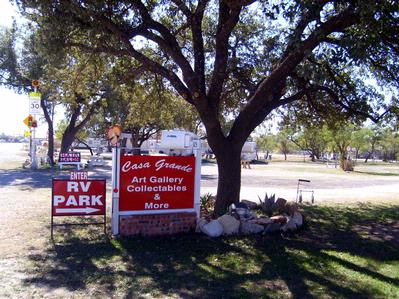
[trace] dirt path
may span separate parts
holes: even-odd
[[[335,202],[339,203],[346,202],[366,201],[375,202],[386,202],[399,201],[399,165],[394,164],[380,165],[359,165],[355,168],[355,172],[350,172],[346,173],[337,168],[328,168],[324,165],[320,164],[304,163],[297,162],[287,163],[278,162],[267,165],[252,165],[250,169],[242,169],[241,190],[241,197],[249,200],[258,201],[258,196],[263,198],[266,192],[269,194],[274,193],[278,196],[283,197],[289,200],[295,200],[298,180],[299,178],[306,179],[311,181],[307,188],[315,191],[315,198],[317,202]],[[202,171],[201,194],[209,192],[215,194],[217,181],[217,167],[213,164],[207,164],[202,167]]]

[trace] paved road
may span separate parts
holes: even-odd
[[[21,153],[20,153],[23,147],[23,143],[0,143],[0,162],[6,162],[18,160],[18,161],[21,160]]]

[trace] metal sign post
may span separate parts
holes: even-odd
[[[201,142],[197,141],[193,144],[194,155],[196,159],[195,162],[195,178],[194,201],[194,205],[197,215],[198,220],[200,217],[200,210],[201,206],[200,197],[201,174],[202,151],[201,150],[200,143]]]
[[[37,169],[38,167],[36,153],[36,144],[35,133],[37,124],[35,119],[33,118],[37,115],[41,115],[42,114],[41,103],[41,95],[37,90],[38,85],[39,87],[39,83],[37,80],[33,80],[36,82],[32,82],[32,86],[34,87],[34,92],[30,92],[29,95],[29,114],[33,116],[32,119],[32,124],[31,124],[33,128],[32,130],[31,155],[31,168],[33,169]]]
[[[111,219],[112,229],[112,235],[119,235],[119,202],[120,180],[120,149],[117,145],[112,148],[112,215]]]
[[[37,169],[38,167],[37,163],[36,150],[36,145],[35,134],[36,128],[33,128],[32,133],[32,138],[31,155],[31,168],[33,169]]]

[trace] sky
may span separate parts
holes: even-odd
[[[25,130],[28,130],[27,126],[22,122],[29,114],[29,99],[27,94],[18,94],[13,91],[1,86],[0,87],[0,101],[1,105],[0,112],[0,134],[3,133],[13,135],[23,135]],[[12,16],[17,17],[17,13],[15,7],[11,5],[8,0],[0,0],[0,26],[9,27],[12,25]],[[39,119],[38,122],[38,126],[36,134],[37,137],[46,137],[47,126],[46,123]]]

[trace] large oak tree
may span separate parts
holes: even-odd
[[[76,46],[89,51],[108,53],[115,56],[129,57],[141,63],[142,67],[165,78],[185,100],[196,108],[206,129],[208,142],[217,158],[219,178],[215,211],[220,212],[230,204],[239,200],[240,184],[240,155],[242,146],[252,131],[275,109],[295,101],[309,101],[317,99],[317,94],[323,94],[323,101],[332,103],[342,110],[356,110],[371,116],[370,95],[355,89],[345,98],[340,97],[346,78],[339,76],[346,67],[354,71],[373,72],[374,78],[394,87],[398,85],[398,2],[386,0],[368,1],[344,0],[336,1],[318,0],[256,1],[252,0],[186,1],[182,0],[160,1],[141,0],[121,1],[78,1],[22,0],[18,2],[27,16],[39,24],[44,42],[50,47]],[[234,121],[229,133],[224,134],[221,125],[221,119],[232,116]],[[313,80],[318,73],[327,75],[324,80]],[[359,80],[351,80],[355,87]]]

